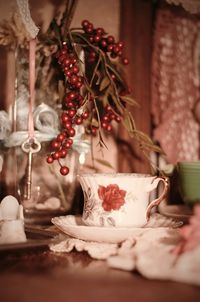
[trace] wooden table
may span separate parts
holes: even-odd
[[[92,259],[85,253],[72,252],[70,253],[54,253],[46,249],[39,249],[33,251],[32,249],[20,251],[4,252],[0,254],[0,301],[3,302],[54,302],[63,301],[67,302],[80,301],[97,301],[122,302],[129,301],[142,302],[146,301],[151,302],[195,302],[200,301],[200,287],[167,281],[158,281],[145,279],[135,272],[126,272],[108,268],[105,261],[96,261]]]

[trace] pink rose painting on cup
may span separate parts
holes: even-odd
[[[121,206],[125,204],[125,200],[126,192],[125,190],[121,190],[117,184],[111,184],[105,187],[106,186],[103,186],[99,185],[98,192],[99,197],[102,201],[102,206],[105,211],[118,210],[119,210]]]

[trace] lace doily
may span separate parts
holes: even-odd
[[[171,219],[157,213],[153,213],[149,221],[144,228],[141,228],[141,232],[136,233],[130,238],[129,238],[121,244],[113,243],[98,242],[86,241],[74,238],[69,237],[64,235],[58,235],[57,242],[50,245],[50,249],[55,252],[69,252],[75,249],[78,251],[87,251],[89,255],[93,258],[98,259],[107,259],[109,256],[119,254],[128,254],[131,252],[132,248],[135,244],[137,239],[151,228],[151,229],[160,228],[160,229],[177,228],[182,225],[182,221],[175,221]]]
[[[198,0],[165,0],[170,4],[178,5],[182,5],[182,7],[187,11],[191,13],[200,13],[200,1]]]
[[[147,228],[143,228],[143,231],[132,237],[127,239],[119,244],[115,243],[94,242],[86,241],[69,237],[66,235],[59,235],[56,243],[49,244],[52,252],[70,252],[75,248],[78,252],[85,251],[93,258],[100,260],[106,260],[108,266],[117,269],[128,271],[136,270],[148,279],[171,280],[200,285],[200,259],[199,254],[200,250],[199,246],[192,251],[177,257],[172,251],[179,241],[179,234],[177,228],[181,224],[178,222],[174,222],[171,218],[167,218],[159,214],[154,214]]]
[[[152,109],[155,125],[154,137],[161,145],[167,156],[168,161],[174,164],[178,161],[185,160],[198,160],[199,152],[199,125],[194,116],[193,112],[195,105],[200,97],[200,82],[199,78],[200,66],[200,51],[199,42],[200,38],[199,34],[200,26],[200,22],[194,17],[183,14],[165,7],[158,10],[154,39],[154,49],[152,63]]]
[[[26,28],[26,29],[29,33],[32,38],[35,38],[37,35],[39,31],[39,29],[35,24],[31,17],[29,6],[29,4],[28,0],[16,0],[20,14],[21,17]]]

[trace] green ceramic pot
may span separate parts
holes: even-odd
[[[182,161],[177,164],[179,179],[180,187],[180,191],[182,198],[185,203],[190,204],[199,203],[200,201],[200,161]]]

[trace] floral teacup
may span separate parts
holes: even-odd
[[[168,189],[168,180],[164,178],[143,174],[127,173],[115,173],[111,174],[95,173],[97,174],[88,173],[86,174],[78,175],[78,179],[82,187],[84,195],[84,206],[82,218],[83,222],[87,225],[94,226],[129,227],[141,227],[145,225],[150,217],[151,209],[159,204],[166,194]],[[158,184],[160,181],[164,184],[162,193],[159,197],[149,202],[150,196],[150,192],[157,188]]]

